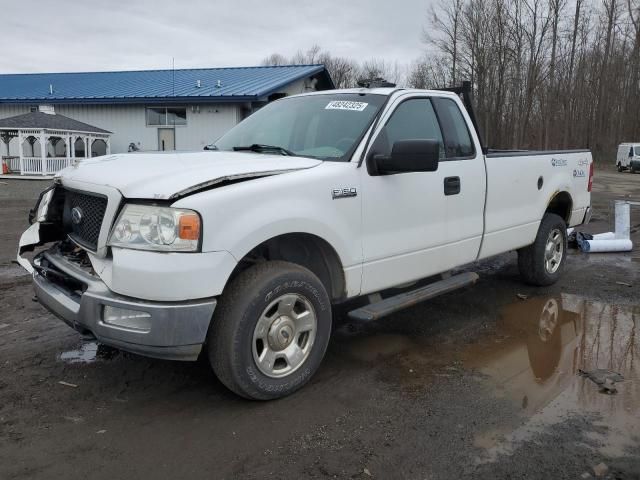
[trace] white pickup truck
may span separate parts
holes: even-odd
[[[439,294],[473,283],[478,275],[467,271],[450,276],[452,268],[516,249],[521,275],[529,283],[545,286],[556,281],[563,270],[567,249],[566,228],[588,222],[593,169],[590,151],[491,152],[484,148],[477,130],[467,88],[438,91],[386,88],[364,88],[310,93],[278,100],[260,109],[202,152],[117,154],[84,161],[61,172],[52,188],[43,193],[31,215],[32,226],[22,235],[17,260],[33,273],[34,290],[41,304],[76,329],[122,350],[165,359],[194,360],[204,352],[220,380],[238,395],[255,399],[272,399],[289,394],[306,383],[322,363],[332,327],[332,305],[360,296],[372,302],[349,313],[354,319],[376,319]],[[22,253],[46,244],[31,261]]]

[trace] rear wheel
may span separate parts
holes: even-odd
[[[560,276],[564,267],[567,249],[567,242],[566,223],[560,216],[550,213],[546,213],[542,220],[534,243],[518,251],[518,264],[521,276],[525,282],[533,285],[542,286],[550,285],[556,282]]]
[[[286,396],[303,386],[317,370],[324,356],[328,344],[331,328],[331,307],[328,295],[322,283],[312,272],[300,266],[288,262],[274,261],[254,266],[239,274],[225,290],[215,314],[208,338],[209,358],[214,371],[222,383],[237,394],[250,399],[268,400]]]

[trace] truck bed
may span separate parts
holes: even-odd
[[[590,203],[590,195],[588,190],[589,174],[592,158],[589,150],[555,150],[551,151],[491,151],[485,157],[487,177],[487,191],[485,213],[485,236],[479,258],[485,258],[505,251],[517,249],[530,244],[534,241],[540,221],[552,200],[561,192],[570,197],[570,210],[565,219],[568,226],[574,226],[582,223]]]
[[[512,157],[534,156],[545,155],[557,155],[579,153],[590,153],[589,149],[578,149],[556,150],[511,150],[489,149],[486,155],[489,158]]]

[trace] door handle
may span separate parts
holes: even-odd
[[[460,177],[457,176],[453,177],[446,177],[444,180],[444,192],[445,196],[456,195],[460,193],[461,188],[461,184]]]

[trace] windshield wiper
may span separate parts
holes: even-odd
[[[232,151],[251,151],[261,153],[259,152],[278,151],[281,155],[290,156],[295,156],[296,154],[282,147],[278,146],[267,145],[261,144],[253,144],[249,146],[234,146]]]

